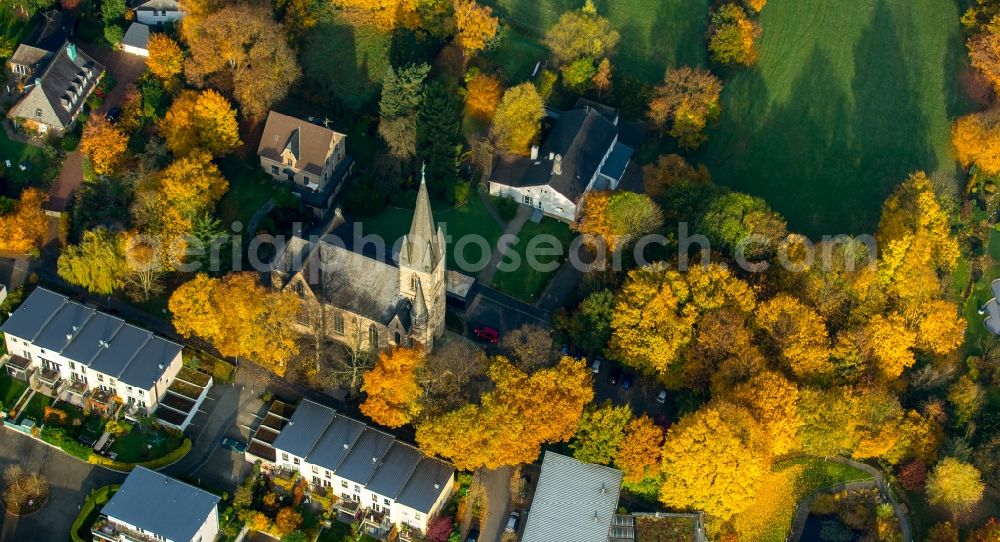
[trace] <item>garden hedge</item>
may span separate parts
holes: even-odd
[[[148,461],[136,463],[128,463],[116,461],[106,457],[95,454],[90,454],[87,462],[106,467],[113,470],[124,472],[129,472],[137,465],[141,466],[154,470],[169,465],[178,461],[189,453],[193,447],[190,438],[185,438],[178,448],[159,458]]]
[[[45,425],[40,432],[40,438],[44,441],[60,448],[69,455],[76,457],[84,461],[88,461],[92,453],[91,447],[80,443],[70,436],[64,428]]]
[[[105,504],[120,487],[120,485],[112,484],[113,485],[103,486],[95,489],[90,492],[81,507],[78,515],[74,521],[71,528],[70,537],[72,542],[87,542],[80,537],[78,532],[89,515],[97,506]]]

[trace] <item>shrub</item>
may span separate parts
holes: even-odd
[[[120,43],[124,34],[122,27],[116,24],[109,24],[104,27],[103,35],[106,42],[113,48],[117,47]]]
[[[71,436],[67,432],[64,428],[45,425],[40,432],[40,438],[44,441],[58,447],[71,456],[76,457],[87,462],[92,454],[92,448],[77,441]]]
[[[82,527],[88,516],[96,507],[106,503],[121,486],[114,484],[94,489],[90,492],[82,505],[78,514],[71,527],[70,535],[72,542],[84,542],[84,539],[79,535],[79,531]],[[87,540],[90,540],[89,533],[87,533]]]
[[[470,195],[471,190],[469,182],[457,182],[454,188],[454,201],[455,205],[461,205],[465,203],[468,199]]]
[[[110,469],[125,472],[130,472],[136,465],[140,465],[149,469],[154,470],[175,463],[188,454],[191,450],[192,444],[190,438],[185,438],[179,447],[159,458],[144,462],[136,463],[128,463],[116,461],[106,457],[91,453],[87,459],[89,463],[104,466]]]
[[[517,214],[518,204],[511,198],[496,196],[491,196],[491,200],[497,212],[503,221],[510,221]]]
[[[61,141],[61,147],[64,151],[69,152],[76,150],[80,140],[79,136],[74,133],[71,133],[64,136]]]

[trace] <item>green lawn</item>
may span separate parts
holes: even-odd
[[[22,395],[27,388],[27,383],[9,376],[5,368],[0,374],[0,408],[9,410]]]
[[[116,460],[120,462],[132,463],[152,460],[163,456],[179,447],[184,437],[178,438],[161,429],[149,430],[144,434],[136,424],[132,431],[117,439],[109,450],[117,454]]]
[[[22,410],[18,418],[18,423],[22,423],[25,418],[33,420],[37,426],[42,425],[45,407],[49,406],[53,402],[52,398],[41,393],[36,393]]]
[[[350,537],[350,525],[333,520],[331,528],[324,528],[317,538],[317,542],[354,542],[355,539]],[[362,535],[359,542],[377,542],[377,540],[367,535]]]
[[[452,208],[445,208],[444,204],[432,202],[432,209],[435,221],[444,229],[448,244],[447,255],[447,269],[476,274],[488,259],[488,253],[484,256],[481,242],[468,242],[472,239],[481,239],[491,247],[495,247],[502,230],[491,217],[477,194],[473,193],[465,204]],[[363,235],[375,234],[385,240],[386,246],[391,246],[409,231],[413,214],[412,210],[389,208],[379,214],[363,220]],[[481,265],[472,267],[459,265],[456,249],[457,244],[461,244],[462,260],[470,264],[476,264],[483,260]],[[468,240],[460,243],[463,238]]]
[[[884,197],[913,170],[923,169],[936,178],[955,185],[956,167],[950,144],[950,118],[965,111],[967,104],[958,83],[966,54],[956,3],[933,0],[887,1],[806,0],[794,2],[769,2],[759,18],[764,33],[759,41],[760,62],[751,69],[736,70],[724,78],[723,112],[717,128],[709,131],[709,141],[694,158],[708,166],[717,182],[764,197],[775,209],[785,215],[792,229],[814,236],[874,231]]]
[[[222,222],[222,227],[227,229],[237,220],[245,227],[252,216],[263,204],[276,195],[275,184],[271,177],[259,169],[251,166],[235,158],[229,158],[221,161],[220,166],[221,171],[229,182],[229,189],[217,206],[217,215]]]
[[[0,193],[13,197],[20,194],[21,190],[28,186],[41,186],[41,180],[44,176],[45,171],[52,165],[40,148],[11,140],[4,131],[0,129],[0,176],[9,181],[9,185],[0,191]],[[23,171],[18,166],[27,161],[30,165],[30,169]],[[11,164],[9,168],[5,165],[5,160],[10,160]]]
[[[300,56],[304,79],[308,85],[326,94],[349,109],[358,111],[376,100],[382,79],[390,67],[391,35],[366,28],[357,28],[340,22],[333,18],[327,18],[306,34]]]
[[[615,66],[623,72],[647,82],[661,81],[666,67],[680,64],[701,65],[707,61],[704,37],[707,27],[709,2],[705,0],[598,0],[596,4],[600,13],[608,18],[621,35]],[[487,0],[500,14],[502,19],[527,36],[541,39],[547,29],[556,22],[562,13],[583,6],[584,1],[552,0]],[[525,44],[515,37],[509,45],[512,56],[521,53],[531,56],[519,60],[511,56],[510,61],[517,66],[529,65],[528,76],[543,49],[537,49],[538,45]],[[510,79],[511,72],[504,71]]]
[[[554,236],[562,250],[562,254],[558,256],[543,255],[539,253],[533,257],[539,264],[544,265],[562,261],[574,236],[566,224],[546,216],[540,223],[536,224],[530,221],[525,224],[518,236],[519,240],[514,247],[521,263],[515,270],[505,271],[500,267],[494,277],[492,287],[528,303],[534,303],[558,268],[548,271],[537,270],[529,265],[526,252],[530,241],[541,235]],[[546,253],[552,245],[537,241]]]
[[[968,355],[979,352],[981,343],[991,335],[983,323],[986,316],[978,314],[979,308],[993,296],[990,285],[994,279],[1000,278],[1000,233],[992,231],[987,249],[992,259],[993,263],[984,273],[980,280],[973,284],[962,308],[962,314],[968,323],[965,335],[965,348]],[[969,265],[965,258],[960,258],[958,270],[953,274],[953,283],[960,293],[964,290],[964,286],[970,278],[968,272],[964,270]],[[965,282],[960,282],[964,277]],[[963,275],[956,278],[955,275]]]
[[[535,39],[517,30],[512,28],[502,40],[496,50],[489,55],[496,64],[503,75],[504,80],[510,85],[517,84],[529,79],[537,62],[546,60],[549,56],[548,48]]]

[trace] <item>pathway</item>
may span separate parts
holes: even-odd
[[[512,467],[504,467],[492,470],[478,470],[487,499],[486,521],[480,527],[480,542],[499,542],[504,530],[510,511],[510,490],[512,471]]]
[[[530,217],[533,211],[533,208],[523,205],[519,205],[515,216],[506,226],[502,234],[498,240],[497,247],[492,251],[490,260],[486,267],[479,273],[478,278],[479,283],[486,286],[491,286],[494,277],[497,271],[497,267],[508,251],[513,250],[512,244],[504,243],[505,237],[512,236],[516,237],[520,232],[526,222]]]
[[[82,154],[78,149],[67,154],[64,160],[59,174],[49,191],[49,199],[46,205],[46,209],[57,213],[63,212],[68,206],[75,191],[83,181]]]
[[[481,190],[477,192],[484,207],[488,212],[500,228],[506,228],[506,223],[495,209],[491,200],[488,191]]]

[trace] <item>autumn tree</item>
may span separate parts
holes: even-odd
[[[1000,108],[994,108],[987,111],[972,113],[956,120],[952,132],[952,140],[957,152],[958,158],[964,167],[968,168],[974,166],[987,175],[1000,175]]]
[[[1000,522],[995,518],[990,518],[985,525],[969,533],[968,542],[995,542],[1000,539]]]
[[[915,330],[916,334],[916,348],[930,353],[942,355],[953,351],[961,345],[964,339],[967,322],[960,314],[959,308],[955,302],[943,299],[936,299],[916,307],[910,314],[916,318]]]
[[[723,64],[732,64],[749,66],[757,61],[757,53],[755,42],[761,32],[760,27],[748,17],[743,7],[735,3],[726,3],[713,12],[710,18],[709,35],[709,51],[714,61]]]
[[[86,288],[89,292],[100,295],[109,295],[124,286],[122,278],[123,274],[124,259],[119,248],[119,241],[117,235],[102,227],[84,232],[81,242],[77,245],[71,245],[62,252],[57,263],[57,273],[68,282]]]
[[[699,164],[697,168],[689,164],[682,156],[675,154],[660,155],[654,163],[643,166],[643,179],[645,192],[654,199],[658,199],[665,195],[668,189],[678,187],[686,183],[705,184],[711,183],[711,176],[708,170],[704,165]]]
[[[417,426],[416,441],[427,453],[440,455],[454,462],[460,469],[493,468],[536,460],[543,443],[565,442],[573,435],[585,405],[594,398],[590,371],[582,361],[564,357],[555,367],[542,369],[529,376],[503,358],[496,358],[487,373],[495,386],[493,390],[482,395],[480,404],[469,404],[444,414],[423,421]]]
[[[422,389],[421,412],[425,415],[435,415],[458,408],[479,398],[480,384],[485,376],[488,364],[485,353],[472,343],[462,340],[453,340],[435,346],[434,350],[428,354],[425,363],[416,370],[416,378]]]
[[[22,192],[19,200],[14,201],[0,196],[0,250],[19,253],[33,253],[38,250],[47,238],[49,227],[49,221],[42,206],[48,198],[43,192],[36,188],[25,188]]]
[[[599,15],[593,0],[587,0],[581,9],[564,13],[554,25],[547,30],[544,41],[555,57],[562,70],[564,81],[571,88],[583,90],[597,73],[597,66],[600,62],[613,54],[620,39],[620,34],[613,29],[608,19]]]
[[[985,489],[980,472],[972,465],[951,457],[946,457],[937,464],[927,479],[926,488],[928,500],[931,504],[947,507],[956,516],[962,512],[968,511],[980,501]]]
[[[663,430],[658,426],[646,414],[629,421],[625,428],[624,437],[618,446],[614,459],[614,464],[623,471],[625,482],[639,482],[647,478],[654,478],[659,475],[661,446],[664,438]]]
[[[296,38],[300,38],[319,23],[327,11],[329,4],[321,0],[275,0],[274,4],[276,15],[288,31],[290,35]]]
[[[606,400],[602,405],[589,408],[580,419],[574,438],[569,444],[575,458],[581,461],[606,465],[610,464],[617,455],[620,446],[625,436],[625,429],[633,417],[629,406],[615,406]]]
[[[510,153],[527,155],[533,142],[540,131],[541,121],[544,116],[544,104],[534,85],[530,81],[506,90],[494,115],[493,132],[497,145],[500,149]]]
[[[274,528],[279,536],[284,536],[289,534],[299,528],[303,520],[302,515],[292,507],[283,507],[278,512],[274,524]]]
[[[766,0],[746,0],[747,5],[755,12],[760,13],[766,4]]]
[[[228,189],[228,183],[207,152],[195,151],[190,154],[177,159],[159,174],[159,193],[163,200],[164,207],[172,206],[189,222],[194,220],[199,214],[212,209]]]
[[[361,389],[367,395],[365,400],[360,406],[361,412],[377,423],[392,428],[396,428],[411,422],[421,413],[420,399],[422,391],[417,381],[416,372],[425,364],[425,354],[421,348],[398,347],[379,354],[379,358],[375,365],[364,377],[364,383]]]
[[[599,240],[608,252],[616,252],[645,235],[657,231],[663,224],[663,216],[659,207],[649,196],[628,191],[590,191],[583,199],[577,220],[572,224],[575,230],[585,235],[592,245]]]
[[[777,455],[787,454],[800,448],[799,431],[801,424],[798,412],[798,388],[778,372],[768,371],[757,374],[732,390],[731,399],[734,403],[742,405],[750,411],[761,424],[770,441],[773,452]]]
[[[609,59],[605,58],[599,62],[595,73],[592,78],[592,84],[601,96],[608,94],[611,90],[613,81],[612,78],[612,67]]]
[[[492,9],[487,6],[481,6],[473,0],[455,0],[454,11],[455,22],[458,32],[455,39],[467,56],[471,56],[485,47],[489,41],[493,39],[499,29],[499,18],[493,15]]]
[[[948,389],[947,398],[952,407],[955,425],[961,427],[972,421],[984,403],[985,395],[984,389],[967,375],[963,375],[953,384]]]
[[[982,26],[980,31],[969,38],[967,43],[970,61],[973,67],[977,69],[993,84],[997,91],[1000,91],[1000,13],[996,13],[988,23]]]
[[[772,455],[765,432],[761,430],[753,416],[744,409],[725,403],[720,403],[705,407],[698,411],[685,416],[668,430],[662,453],[663,484],[660,491],[660,500],[669,507],[699,510],[722,520],[727,520],[751,506],[759,490],[762,479],[769,473]]]
[[[94,172],[100,175],[111,174],[124,158],[128,142],[128,136],[124,134],[103,115],[95,115],[86,122],[80,144],[80,150],[90,161]]]
[[[215,90],[210,89],[199,92],[191,91],[182,91],[174,101],[164,117],[158,124],[161,135],[165,138],[168,148],[176,155],[187,155],[196,149],[214,156],[220,156],[228,153],[240,145],[239,130],[235,111],[227,99]]]
[[[184,65],[183,53],[178,43],[165,33],[155,32],[150,35],[148,46],[148,56],[146,64],[149,71],[162,81],[169,81],[182,73]]]
[[[788,294],[782,293],[777,296],[760,304],[757,311],[757,324],[768,333],[784,360],[789,366],[794,374],[800,378],[813,379],[831,374],[832,368],[830,360],[830,341],[828,331],[822,318],[815,310]]]
[[[251,512],[247,521],[247,525],[250,530],[265,532],[269,530],[271,526],[271,521],[263,512],[257,511]]]
[[[260,119],[274,103],[284,98],[292,84],[301,75],[294,51],[267,9],[239,3],[221,10],[208,17],[184,21],[183,28],[190,52],[184,70],[188,81],[198,87],[211,86],[227,94],[232,93],[247,117]]]
[[[528,323],[506,334],[500,344],[513,362],[522,370],[529,374],[540,368],[549,366],[556,361],[557,355],[550,330],[536,324]]]
[[[390,69],[384,77],[379,107],[380,111],[379,134],[389,147],[390,154],[400,159],[408,159],[417,153],[417,115],[424,95],[423,85],[430,68],[428,64],[419,64],[396,69]]]
[[[256,274],[247,272],[230,274],[220,279],[201,274],[177,288],[171,296],[168,305],[173,317],[172,321],[177,332],[185,337],[197,336],[211,343],[223,356],[249,358],[280,376],[284,374],[289,360],[297,353],[298,347],[295,341],[295,333],[288,324],[296,316],[300,302],[293,292],[274,292],[259,283]]]
[[[470,114],[480,119],[491,119],[496,111],[501,97],[502,89],[499,79],[480,73],[478,73],[469,80],[467,87],[467,92],[465,100],[466,107]]]
[[[787,234],[786,222],[781,215],[771,209],[769,205],[761,198],[737,192],[730,192],[713,200],[699,222],[698,229],[707,235],[713,243],[724,248],[728,253],[754,260],[768,258],[774,253]]]
[[[121,232],[118,237],[119,251],[124,257],[122,280],[130,297],[140,301],[146,301],[154,294],[162,291],[162,278],[169,271],[174,269],[176,263],[181,262],[186,245],[180,237],[161,237],[136,231]]]
[[[662,132],[669,126],[668,134],[677,139],[682,147],[692,149],[696,148],[708,138],[704,133],[709,123],[717,119],[721,111],[719,100],[722,89],[721,81],[707,70],[685,66],[667,70],[663,84],[656,87],[648,106],[647,119]]]
[[[452,3],[448,0],[333,0],[333,5],[337,10],[338,14],[351,24],[357,26],[372,26],[383,32],[403,28],[412,30],[420,28],[437,36],[444,36],[450,29],[448,20],[452,14]]]

